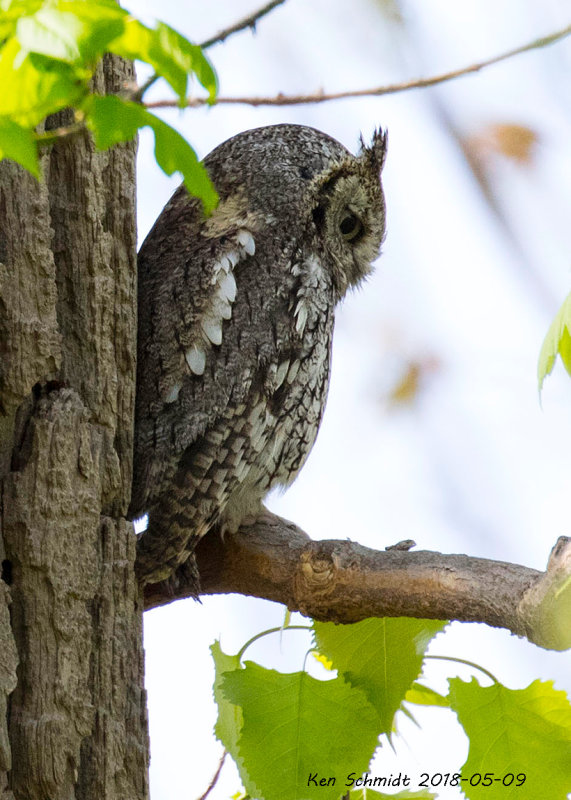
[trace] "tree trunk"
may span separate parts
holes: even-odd
[[[135,146],[122,146],[108,152],[95,152],[88,135],[58,142],[43,158],[44,179],[39,183],[11,162],[0,163],[0,475],[1,479],[0,544],[4,583],[0,583],[0,800],[105,800],[142,800],[148,796],[148,750],[145,695],[143,685],[142,605],[134,575],[134,533],[124,518],[130,499],[136,336]],[[95,80],[97,92],[117,92],[132,76],[132,67],[108,56]],[[68,123],[65,113],[47,122],[50,128]]]

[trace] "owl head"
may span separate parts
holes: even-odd
[[[333,264],[333,279],[339,296],[343,296],[349,287],[355,286],[370,273],[372,262],[378,257],[385,234],[385,205],[380,176],[386,155],[387,133],[379,131],[374,134],[372,145],[368,147],[361,141],[361,150],[357,158],[348,152],[342,162],[334,162],[314,180],[314,204],[312,216],[318,236],[322,239]]]
[[[303,242],[309,251],[330,267],[333,286],[338,299],[370,273],[372,262],[377,258],[385,233],[385,204],[380,178],[387,151],[387,133],[380,130],[375,132],[370,146],[366,146],[362,139],[359,155],[355,156],[336,140],[313,128],[297,125],[282,124],[246,131],[223,143],[206,158],[205,165],[216,178],[216,186],[222,199],[242,194],[251,215],[250,226],[256,218],[263,219],[263,229],[281,243],[284,254],[288,249],[288,244]]]

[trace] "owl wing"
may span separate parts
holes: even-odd
[[[284,343],[277,330],[287,330],[287,303],[264,285],[264,270],[257,265],[255,237],[259,222],[247,208],[246,201],[235,194],[223,200],[212,218],[204,220],[200,205],[181,187],[167,205],[141,248],[138,259],[139,279],[139,320],[135,458],[131,516],[140,516],[157,500],[173,479],[183,454],[209,432],[214,437],[231,417],[250,405],[252,396],[263,390],[267,365],[276,363],[277,351]]]

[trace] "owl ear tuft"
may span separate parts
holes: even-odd
[[[380,174],[384,166],[386,158],[388,145],[388,131],[379,128],[374,130],[372,141],[370,146],[366,145],[361,134],[360,140],[362,157],[370,164],[371,169],[374,169],[376,173]]]

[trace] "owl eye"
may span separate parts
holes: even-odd
[[[339,229],[343,237],[347,241],[353,241],[361,235],[363,231],[363,223],[357,216],[351,213],[349,213],[344,216],[339,225]]]

